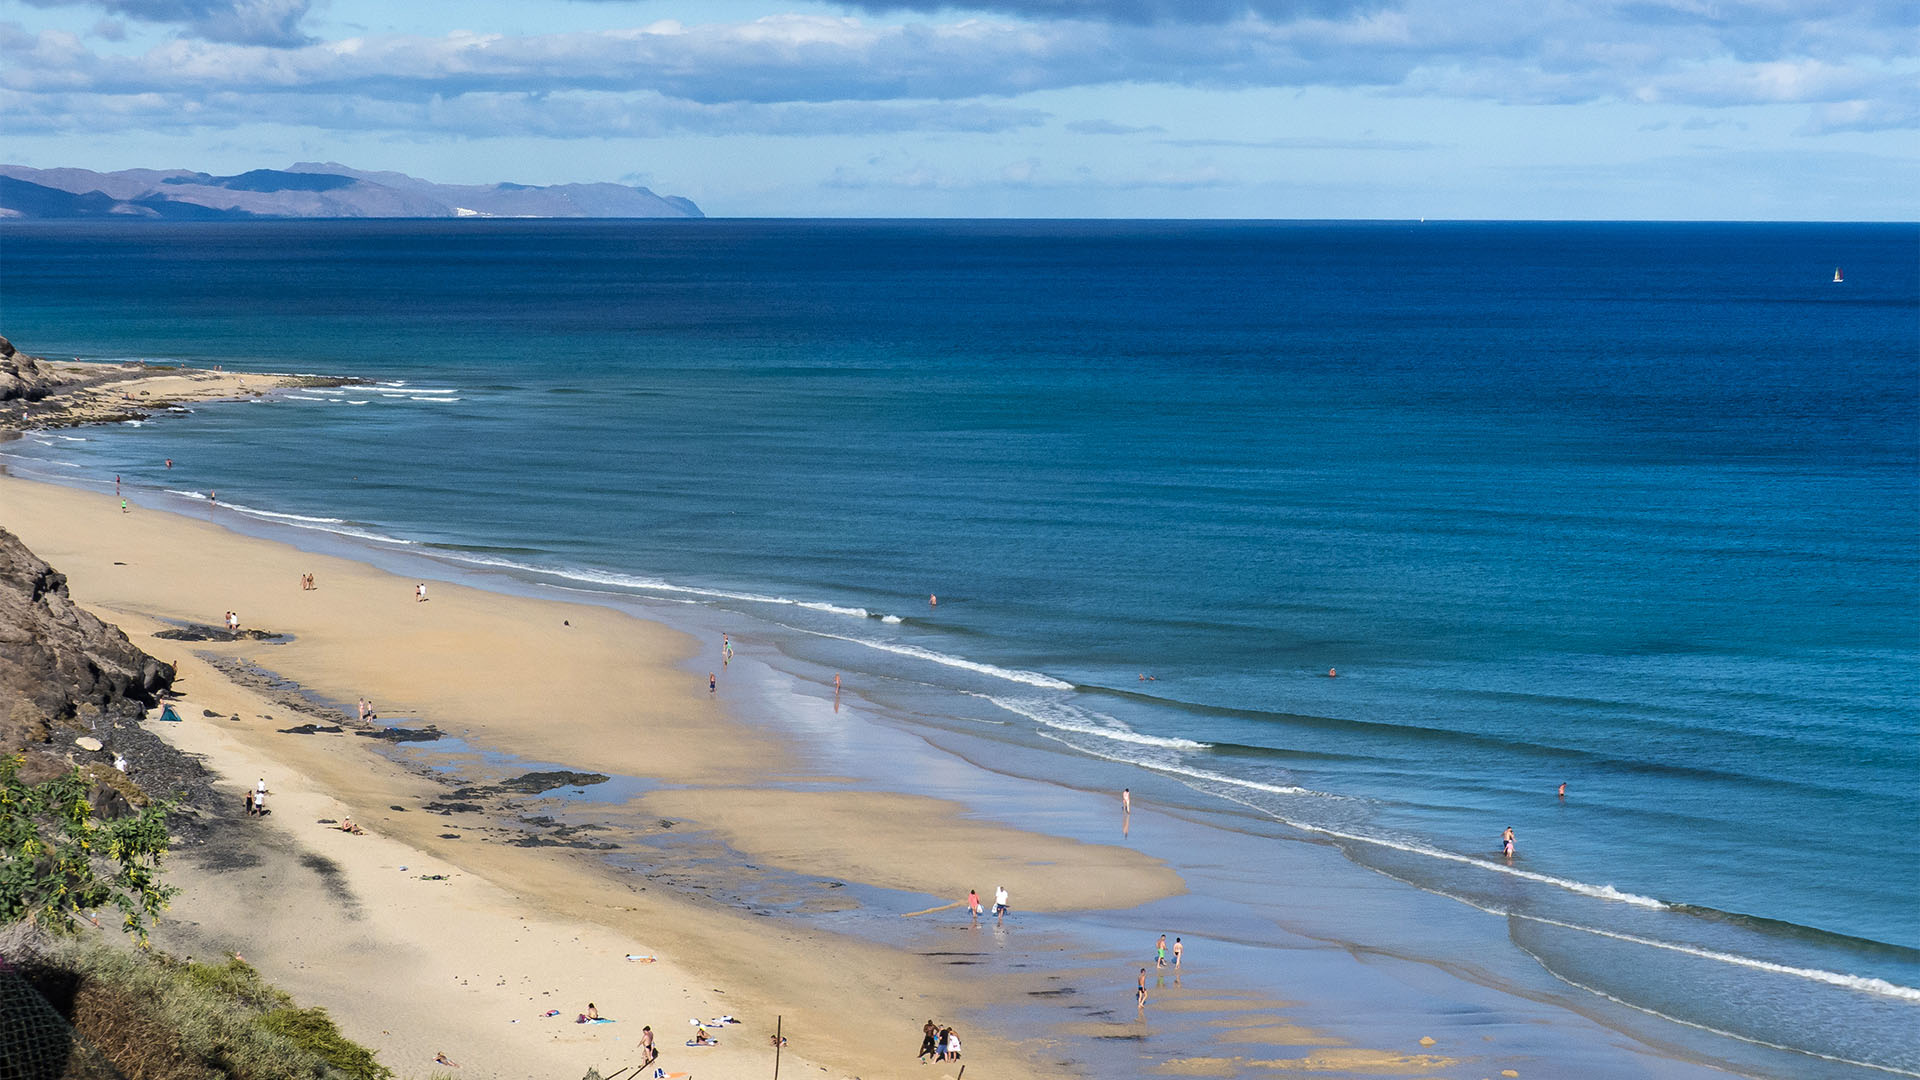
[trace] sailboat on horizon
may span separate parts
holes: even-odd
[[[1841,267],[1836,266],[1832,280],[1835,283],[1842,283],[1844,280]]]

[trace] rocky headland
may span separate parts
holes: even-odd
[[[0,438],[7,432],[142,419],[195,401],[259,396],[278,388],[350,386],[360,380],[339,377],[236,372],[139,362],[129,363],[54,361],[20,352],[7,337],[0,336]]]

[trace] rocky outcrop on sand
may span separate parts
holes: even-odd
[[[20,353],[8,339],[0,335],[0,403],[17,401],[34,402],[44,399],[58,384],[56,377],[47,369],[39,358]]]
[[[334,387],[355,384],[360,380],[341,377],[233,372],[153,363],[61,362],[22,354],[10,341],[0,336],[0,431],[28,430],[145,419],[162,410],[183,409],[182,402],[256,396],[281,388]]]
[[[122,729],[133,727],[173,684],[175,669],[135,647],[124,633],[77,606],[69,597],[66,578],[28,550],[14,534],[0,528],[0,754],[26,751],[28,762],[23,774],[31,783],[64,772],[69,763],[110,762]],[[102,750],[90,751],[75,741],[83,736],[101,741]]]

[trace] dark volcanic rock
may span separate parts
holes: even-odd
[[[0,528],[0,726],[0,753],[25,749],[49,756],[54,748],[47,743],[56,727],[90,732],[104,739],[116,721],[137,723],[174,681],[174,668],[142,652],[117,628],[106,624],[70,601],[65,577],[32,554],[12,533]],[[40,779],[62,769],[63,765],[29,762],[28,779]]]
[[[206,641],[234,641],[244,639],[271,641],[278,641],[284,638],[283,634],[256,629],[245,629],[235,632],[224,628],[201,624],[190,624],[184,627],[155,632],[153,636],[158,639],[199,642]]]
[[[342,733],[344,729],[338,725],[318,725],[310,723],[306,723],[285,729],[278,729],[278,733],[306,735],[321,733]]]
[[[19,353],[8,339],[0,335],[0,402],[18,400],[39,401],[48,395],[59,383],[54,376],[40,366],[39,358]]]
[[[398,743],[411,742],[427,742],[436,741],[444,734],[432,725],[422,729],[409,729],[396,727],[370,731],[361,731],[356,733],[363,737]]]
[[[21,778],[32,784],[59,775],[76,764],[96,780],[88,798],[97,813],[111,818],[129,812],[131,799],[179,800],[184,806],[169,817],[169,831],[196,841],[204,837],[220,809],[210,776],[198,760],[175,749],[141,725],[144,715],[171,687],[175,670],[135,647],[121,631],[74,605],[69,596],[65,578],[31,553],[10,533],[0,528],[0,754],[24,751],[27,759]],[[72,739],[83,732],[102,740],[104,749],[91,753],[77,749]],[[129,766],[125,776],[111,768],[113,754],[125,756]]]
[[[560,771],[545,771],[528,773],[502,781],[495,787],[501,791],[528,794],[535,794],[563,787],[583,787],[608,781],[609,777],[603,774]]]

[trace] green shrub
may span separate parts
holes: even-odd
[[[345,1038],[322,1007],[303,1009],[288,1007],[269,1012],[261,1017],[260,1026],[290,1040],[306,1052],[326,1062],[341,1073],[356,1080],[389,1080],[393,1072],[377,1062],[373,1053]]]
[[[92,992],[94,1004],[81,1031],[126,1073],[156,1077],[231,1080],[391,1080],[393,1075],[370,1051],[345,1038],[323,1008],[298,1008],[289,995],[267,983],[251,966],[234,957],[220,964],[179,963],[154,954],[69,938],[49,940],[37,964],[43,971],[75,974],[80,985],[76,1000]]]

